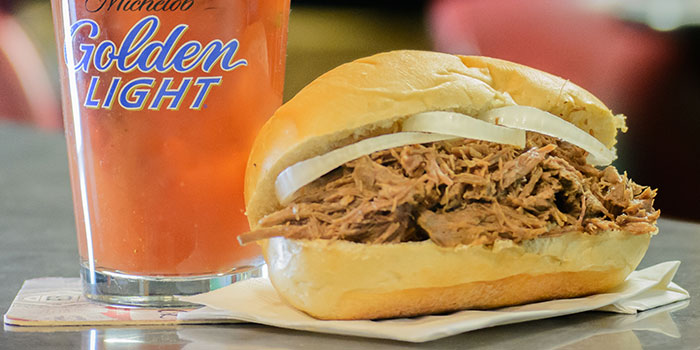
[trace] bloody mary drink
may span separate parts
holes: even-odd
[[[52,0],[62,82],[64,117],[85,295],[93,299],[116,303],[158,306],[180,304],[172,295],[200,293],[244,278],[259,275],[262,260],[256,246],[240,246],[236,236],[248,230],[243,201],[243,174],[250,146],[259,128],[281,103],[283,83],[289,0]]]

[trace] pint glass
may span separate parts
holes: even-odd
[[[259,275],[263,261],[257,246],[240,246],[236,237],[249,229],[244,214],[243,179],[249,148],[259,128],[281,103],[283,84],[289,0],[52,0],[62,86],[63,109],[84,292],[88,298],[111,303],[150,306],[170,306],[181,305],[173,296],[200,293],[243,279]]]

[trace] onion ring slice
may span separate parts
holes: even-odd
[[[587,162],[592,165],[601,166],[608,165],[616,159],[615,151],[609,149],[594,137],[573,124],[550,113],[530,106],[508,106],[494,109],[493,109],[479,116],[479,119],[499,125],[536,132],[561,139],[579,147],[588,152]]]
[[[461,113],[442,111],[430,111],[416,114],[405,120],[402,126],[402,131],[414,131],[429,132],[452,135],[464,138],[488,141],[497,143],[513,145],[521,148],[525,148],[526,138],[526,134],[523,130],[504,127],[495,125],[491,123],[477,119]]]
[[[316,156],[297,163],[283,170],[276,178],[275,187],[277,198],[282,205],[288,204],[296,191],[336,168],[350,161],[371,153],[405,145],[426,143],[456,138],[456,136],[431,133],[415,132],[398,132],[365,139],[355,143],[336,149],[322,155]]]

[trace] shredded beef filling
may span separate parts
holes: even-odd
[[[512,146],[473,140],[446,141],[400,147],[374,153],[349,162],[300,190],[293,202],[286,207],[261,219],[257,229],[241,236],[243,243],[278,236],[299,239],[336,239],[375,244],[425,240],[430,239],[439,245],[449,247],[461,244],[491,244],[498,239],[509,239],[517,242],[542,236],[558,235],[571,231],[582,231],[592,235],[607,230],[624,230],[636,234],[653,233],[660,212],[652,207],[656,191],[636,184],[611,166],[601,170],[586,164],[586,152],[578,147],[541,134],[529,133],[525,150]]]

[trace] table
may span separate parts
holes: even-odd
[[[54,332],[15,332],[7,330],[0,333],[0,349],[155,349],[325,349],[330,348],[353,349],[401,349],[405,348],[434,349],[468,348],[473,349],[495,348],[502,349],[594,348],[607,349],[700,349],[700,224],[662,218],[659,222],[660,234],[652,239],[651,246],[640,267],[645,267],[668,260],[682,260],[682,265],[674,280],[691,292],[691,300],[635,315],[625,315],[591,312],[475,331],[424,344],[415,344],[301,332],[251,324],[161,327],[93,328],[73,329]],[[64,138],[61,134],[43,132],[12,124],[0,123],[0,310],[4,314],[24,280],[44,276],[78,277],[78,260]]]

